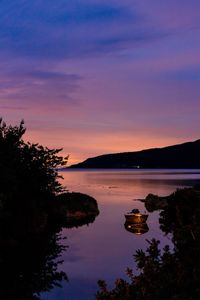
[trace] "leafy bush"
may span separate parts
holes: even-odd
[[[41,145],[23,141],[23,136],[26,130],[24,126],[24,122],[22,120],[19,126],[8,126],[1,119],[0,122],[0,204],[5,208],[13,208],[21,202],[32,202],[28,200],[35,198],[35,205],[43,205],[47,199],[63,191],[63,188],[58,180],[59,178],[56,168],[66,165],[67,157],[64,158],[58,155],[61,149],[50,149]]]
[[[118,279],[113,290],[108,290],[105,281],[99,281],[100,289],[96,296],[97,300],[161,300],[188,300],[199,299],[200,291],[199,280],[200,276],[200,206],[200,185],[193,188],[187,188],[178,190],[168,197],[168,205],[164,207],[160,214],[159,220],[161,228],[166,234],[170,233],[174,244],[174,248],[172,252],[167,245],[162,252],[159,248],[159,241],[156,240],[148,241],[149,245],[146,251],[138,250],[134,256],[138,268],[142,272],[138,275],[134,277],[132,269],[127,270],[129,280]]]

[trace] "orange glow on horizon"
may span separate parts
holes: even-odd
[[[64,156],[70,155],[69,156],[68,166],[78,163],[88,158],[105,154],[124,152],[138,151],[146,149],[153,148],[163,147],[189,141],[179,138],[163,138],[159,135],[152,138],[144,135],[132,137],[132,135],[120,133],[122,134],[115,136],[111,133],[102,132],[94,136],[93,132],[86,132],[85,135],[82,132],[69,130],[57,131],[33,129],[28,129],[25,136],[25,140],[35,143],[39,143],[50,148],[62,148],[63,150],[60,154]],[[71,135],[68,133],[71,132]]]

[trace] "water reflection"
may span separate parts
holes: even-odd
[[[40,299],[40,293],[44,291],[48,291],[56,286],[60,286],[61,282],[67,279],[66,273],[58,270],[58,266],[61,262],[59,258],[64,248],[61,243],[59,235],[51,228],[39,231],[34,226],[32,232],[24,226],[27,217],[23,216],[23,221],[21,224],[22,216],[16,220],[10,220],[11,224],[5,224],[1,218],[0,243],[0,299],[17,300],[31,300]]]
[[[68,221],[61,223],[54,222],[49,222],[45,214],[37,210],[33,214],[21,209],[15,216],[1,213],[0,218],[0,299],[9,300],[39,300],[44,292],[49,292],[56,287],[60,287],[68,281],[67,274],[67,270],[63,271],[62,265],[63,261],[61,255],[67,252],[67,246],[64,246],[64,242],[59,233],[63,227],[68,228],[79,227],[94,222],[95,217],[90,217],[74,221]]]
[[[83,171],[75,171],[63,172],[64,179],[64,183],[70,191],[79,191],[90,195],[97,200],[101,213],[95,222],[90,226],[68,229],[63,229],[62,236],[66,236],[70,246],[63,258],[64,260],[63,267],[67,272],[69,279],[69,283],[61,290],[56,289],[53,293],[44,296],[43,300],[65,299],[65,295],[74,300],[86,300],[93,299],[94,295],[97,290],[97,282],[100,278],[104,278],[110,285],[122,275],[127,276],[122,272],[129,266],[136,267],[131,256],[139,249],[146,249],[147,245],[146,240],[151,240],[153,237],[161,241],[160,248],[168,243],[172,249],[171,235],[166,235],[160,230],[159,219],[159,211],[155,211],[149,214],[148,223],[149,230],[146,233],[139,236],[124,229],[124,212],[129,211],[134,207],[144,212],[144,204],[140,201],[132,201],[135,199],[143,199],[150,193],[166,196],[173,192],[178,187],[191,185],[200,179],[199,170],[153,170],[149,171],[121,170],[91,171],[85,170]],[[79,259],[74,259],[75,254]]]
[[[76,228],[80,227],[84,225],[88,225],[93,223],[95,220],[97,216],[93,216],[95,215],[91,216],[86,216],[79,219],[72,219],[74,218],[68,219],[66,217],[66,219],[62,227],[65,228]]]
[[[161,299],[165,300],[174,299],[180,300],[199,299],[200,291],[199,287],[200,261],[199,257],[200,253],[200,185],[196,186],[197,187],[178,190],[167,198],[167,205],[161,210],[159,222],[162,230],[166,234],[171,234],[174,246],[173,252],[167,245],[160,251],[160,242],[155,239],[148,241],[146,249],[139,249],[134,255],[135,260],[140,273],[135,277],[134,270],[128,269],[127,272],[129,282],[119,278],[115,283],[115,288],[110,291],[104,281],[99,281],[100,290],[96,296],[97,300],[111,300],[125,299],[146,300]]]
[[[149,231],[149,227],[148,227],[147,223],[136,224],[128,222],[125,222],[124,226],[126,230],[136,235],[142,235]]]

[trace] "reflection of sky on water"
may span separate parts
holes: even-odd
[[[65,270],[69,278],[69,283],[65,285],[63,289],[57,289],[43,297],[44,300],[62,299],[83,300],[88,300],[92,299],[97,289],[97,279],[105,279],[110,285],[118,277],[125,277],[125,269],[128,267],[134,267],[133,255],[138,248],[146,249],[147,245],[146,239],[150,239],[155,238],[161,240],[161,245],[170,244],[170,236],[164,236],[160,230],[158,220],[159,213],[155,212],[149,215],[148,221],[149,231],[143,235],[139,236],[133,234],[125,230],[124,225],[125,221],[124,214],[134,208],[139,208],[142,212],[145,210],[142,202],[133,200],[143,198],[149,193],[153,193],[161,195],[167,195],[175,190],[176,187],[187,186],[198,182],[200,178],[200,174],[199,170],[191,171],[192,170],[148,171],[135,170],[129,171],[115,171],[75,171],[63,172],[64,179],[64,183],[70,191],[76,191],[86,193],[96,198],[99,204],[100,214],[96,219],[94,223],[89,226],[85,225],[79,228],[67,229],[63,230],[62,235],[67,237],[66,243],[69,247],[63,256],[64,261],[61,267],[62,270]]]

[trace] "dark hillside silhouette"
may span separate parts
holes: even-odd
[[[134,152],[118,153],[114,154],[108,154],[90,158],[80,163],[71,166],[70,168],[138,168],[136,167],[145,168],[200,168],[200,140],[197,141],[185,143],[177,145],[160,148],[156,148],[150,149]]]

